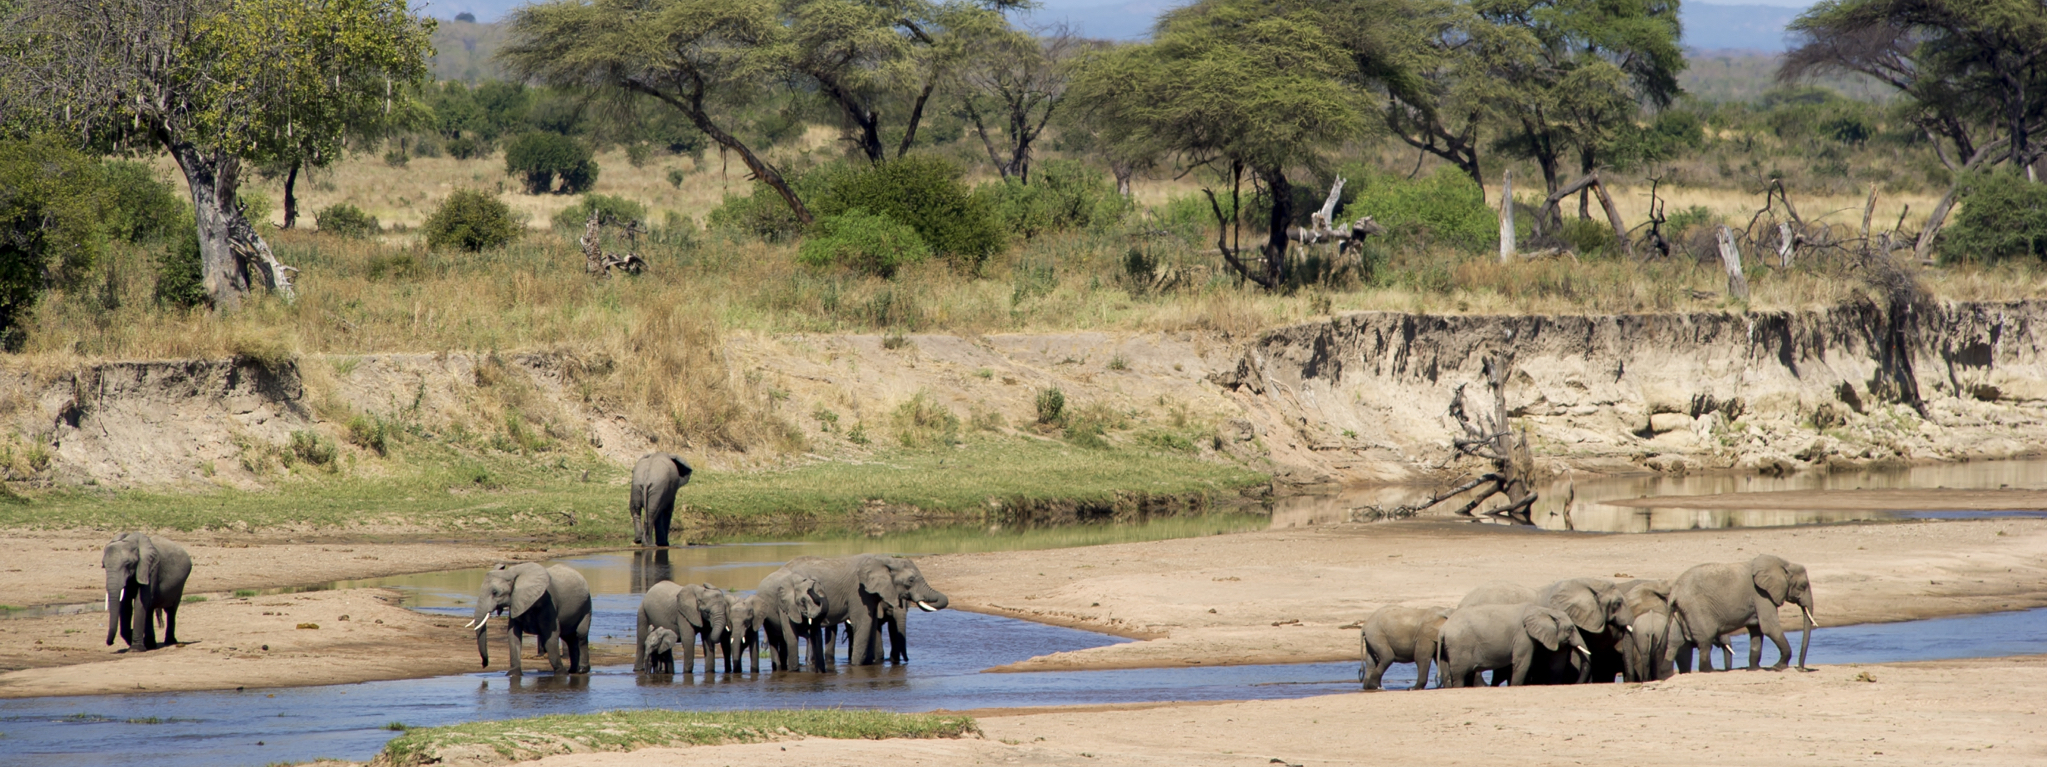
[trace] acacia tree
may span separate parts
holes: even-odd
[[[1472,30],[1487,69],[1500,86],[1489,92],[1487,101],[1505,133],[1497,143],[1500,149],[1534,160],[1542,171],[1548,191],[1553,194],[1563,185],[1562,166],[1567,157],[1577,154],[1580,172],[1594,171],[1623,127],[1632,124],[1641,106],[1666,107],[1681,93],[1676,77],[1685,67],[1675,0],[1475,0],[1470,6],[1491,30]]]
[[[990,159],[1004,178],[1015,178],[1027,182],[1034,147],[1064,100],[1074,57],[1086,44],[1068,29],[1059,28],[1041,36],[1018,30],[990,36],[976,50],[975,58],[960,75],[966,87],[960,107],[967,114]],[[989,117],[1001,120],[991,128]],[[997,135],[1003,144],[998,150]]]
[[[337,153],[344,127],[356,116],[386,112],[403,90],[424,80],[433,22],[415,17],[402,0],[18,0],[0,28],[0,107],[8,117],[92,136],[126,133],[171,154],[185,176],[193,202],[205,290],[215,308],[232,309],[256,283],[291,297],[291,268],[278,262],[235,202],[245,164],[260,164],[309,145],[325,155]]]
[[[715,143],[739,155],[752,177],[780,194],[802,224],[809,225],[814,218],[778,169],[735,136],[721,110],[745,104],[750,96],[771,86],[781,70],[775,54],[788,32],[777,20],[778,8],[767,0],[598,0],[588,3],[568,0],[521,7],[509,18],[508,43],[497,56],[515,76],[565,87],[586,87],[618,96],[650,97],[677,110]]]
[[[1233,202],[1229,216],[1223,213],[1214,189],[1206,190],[1219,227],[1218,244],[1225,261],[1243,277],[1270,289],[1285,281],[1286,228],[1293,220],[1292,187],[1288,170],[1363,132],[1372,96],[1347,79],[1349,64],[1343,51],[1324,31],[1334,21],[1314,8],[1264,0],[1207,0],[1168,13],[1161,21],[1152,43],[1122,48],[1089,61],[1071,86],[1075,97],[1103,127],[1103,140],[1128,156],[1177,155],[1186,165],[1211,167],[1228,186]],[[1241,219],[1236,199],[1240,181],[1248,171],[1272,202],[1268,218],[1268,236],[1258,268],[1245,264],[1228,237],[1232,221]]]
[[[1954,174],[1954,183],[1933,209],[1916,245],[1917,257],[1926,258],[1969,172],[2006,162],[2030,168],[2043,151],[2033,137],[2047,116],[2047,5],[2019,0],[1984,0],[1964,3],[1923,0],[1829,0],[1813,7],[1789,26],[1799,42],[1786,56],[1777,76],[1788,82],[1839,71],[1867,75],[1896,89],[1904,97],[1902,106],[1933,143],[1939,160]]]

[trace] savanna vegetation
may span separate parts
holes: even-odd
[[[1011,3],[827,0],[600,0],[528,4],[500,25],[423,20],[397,0],[116,0],[95,16],[60,0],[0,4],[0,342],[27,358],[351,355],[389,351],[572,350],[604,371],[600,388],[687,449],[797,455],[807,448],[729,387],[689,385],[691,375],[730,381],[716,348],[733,333],[1192,330],[1233,337],[1339,310],[1610,312],[1789,308],[1886,297],[1901,273],[1933,299],[2034,298],[2047,286],[2036,130],[2047,117],[2047,15],[2028,3],[1930,4],[1920,0],[1829,0],[1800,17],[1797,50],[1766,68],[1768,88],[1745,87],[1757,65],[1685,59],[1673,3],[1554,0],[1204,0],[1163,14],[1148,43],[1110,44],[1010,23]],[[365,461],[405,454],[448,465],[543,453],[562,458],[559,480],[588,457],[563,441],[521,441],[508,426],[468,440],[389,432],[394,450],[344,447]],[[587,277],[579,239],[593,214],[608,226],[604,249],[634,251],[650,265],[642,276]],[[1102,432],[1140,477],[1157,451],[1134,426]],[[1748,295],[1730,294],[1717,240],[1723,226],[1742,255]],[[1501,181],[1512,173],[1516,258],[1499,258]],[[1339,248],[1315,238],[1368,215],[1380,229]]]

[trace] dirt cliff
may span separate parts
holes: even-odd
[[[1030,434],[1038,391],[1058,387],[1073,409],[1094,408],[1126,424],[1110,440],[1134,443],[1153,426],[1191,436],[1201,455],[1259,462],[1289,485],[1425,479],[1456,472],[1447,407],[1458,385],[1479,380],[1482,359],[1501,350],[1514,353],[1506,400],[1545,471],[1686,471],[1728,468],[1785,472],[1844,463],[1948,461],[2024,455],[2047,443],[2047,371],[2036,326],[2047,317],[2047,302],[1945,306],[1904,333],[1874,304],[1792,312],[1574,316],[1501,316],[1356,313],[1269,331],[1245,344],[1197,334],[829,335],[738,336],[725,340],[729,380],[759,407],[753,417],[781,419],[811,455],[861,455],[886,442],[893,412],[919,395],[946,408],[975,428]],[[128,361],[0,366],[0,420],[10,432],[0,450],[0,467],[15,481],[142,486],[173,484],[254,486],[287,465],[295,433],[322,435],[348,451],[349,421],[470,434],[478,450],[505,439],[539,439],[588,448],[621,464],[656,446],[683,451],[718,468],[744,468],[777,460],[712,444],[665,445],[615,401],[593,394],[592,377],[620,373],[559,352],[511,354],[308,355],[289,360]]]

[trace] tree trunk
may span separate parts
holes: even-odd
[[[1258,172],[1265,181],[1273,202],[1269,218],[1268,242],[1265,247],[1266,275],[1270,286],[1279,286],[1285,278],[1288,243],[1286,231],[1293,218],[1293,203],[1290,183],[1281,168],[1273,167]]]
[[[241,266],[233,251],[230,218],[240,218],[234,199],[238,186],[239,163],[235,158],[218,153],[207,154],[192,145],[180,143],[169,147],[186,178],[194,207],[195,221],[201,257],[202,281],[211,303],[216,309],[231,310],[237,308],[241,299],[249,290],[248,274]]]
[[[905,128],[905,132],[897,153],[898,158],[905,156],[912,147],[920,124],[923,111],[937,83],[935,74],[923,87],[915,101]]]
[[[752,178],[768,185],[782,197],[802,224],[807,226],[815,222],[812,214],[790,187],[779,171],[752,152],[745,144],[713,123],[704,106],[704,94],[701,82],[688,83],[683,90],[680,98],[641,81],[627,80],[623,83],[627,89],[649,95],[682,111],[692,124],[724,149],[739,153]]]
[[[1500,232],[1499,243],[1499,261],[1504,264],[1513,261],[1515,256],[1515,236],[1513,216],[1512,177],[1511,169],[1507,169],[1503,174],[1499,221]]]
[[[283,217],[283,229],[294,229],[298,213],[297,199],[295,195],[295,183],[301,168],[301,162],[295,160],[288,172],[284,188]]]
[[[1118,195],[1127,199],[1131,196],[1131,184],[1135,169],[1134,164],[1129,162],[1111,161],[1109,165],[1116,182]]]

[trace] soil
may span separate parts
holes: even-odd
[[[860,741],[813,739],[775,743],[561,755],[523,764],[538,767],[719,767],[736,764],[775,767],[888,763],[905,767],[946,767],[965,764],[1265,767],[1276,765],[1562,765],[1614,763],[1685,766],[1712,763],[1801,766],[1819,764],[1938,765],[2034,765],[2047,760],[2047,723],[2038,716],[2047,697],[2047,655],[2017,658],[1827,667],[1812,672],[1691,674],[1652,684],[1374,692],[1288,700],[1132,708],[977,712],[984,739]]]
[[[2047,519],[2005,519],[1691,531],[1619,535],[1549,532],[1509,526],[1433,520],[1334,525],[1084,548],[937,556],[919,559],[923,574],[950,597],[952,607],[1147,639],[1134,642],[1034,658],[996,670],[1028,671],[1355,660],[1357,652],[1356,624],[1382,605],[1454,606],[1473,586],[1504,579],[1535,586],[1569,577],[1674,578],[1694,563],[1743,560],[1768,552],[1807,566],[1814,584],[1817,618],[1822,626],[1906,620],[2047,606]],[[1788,626],[1798,624],[1795,606],[1783,614]]]

